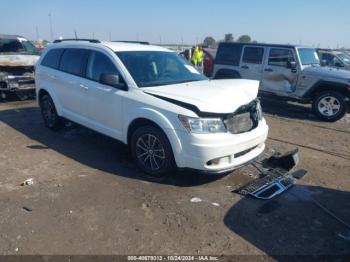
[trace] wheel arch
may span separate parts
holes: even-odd
[[[240,79],[241,77],[240,73],[237,70],[233,69],[224,68],[220,68],[215,72],[214,79]]]
[[[41,99],[43,95],[48,94],[51,98],[53,101],[58,115],[61,116],[62,116],[62,109],[59,102],[58,101],[57,97],[54,94],[54,92],[50,92],[50,90],[44,88],[40,88],[38,91],[37,96],[37,100],[39,107],[40,105],[40,99]]]
[[[318,81],[304,96],[304,98],[306,98],[310,100],[314,100],[316,96],[322,92],[330,91],[334,91],[345,95],[349,100],[350,96],[350,92],[349,85],[348,85],[341,83],[334,82],[328,81]]]
[[[126,144],[129,146],[131,141],[131,137],[134,131],[138,128],[142,126],[149,125],[157,128],[161,130],[167,137],[172,148],[173,154],[176,162],[178,166],[181,166],[182,160],[178,157],[181,151],[182,151],[182,147],[180,139],[176,132],[174,127],[169,120],[164,115],[159,112],[155,110],[146,108],[141,108],[143,109],[138,111],[138,115],[134,110],[134,117],[129,117],[131,120],[125,123],[124,142]]]

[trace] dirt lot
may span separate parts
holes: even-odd
[[[336,123],[323,123],[315,120],[307,107],[292,104],[264,102],[263,106],[270,129],[268,149],[286,150],[299,147],[301,160],[299,167],[307,170],[308,174],[290,190],[272,201],[263,201],[245,198],[231,192],[232,188],[250,179],[249,174],[256,171],[251,167],[246,167],[224,177],[204,177],[197,174],[177,174],[163,183],[154,183],[145,181],[132,163],[125,147],[117,142],[84,128],[72,126],[56,133],[45,129],[38,109],[33,101],[0,103],[0,254],[267,254],[272,257],[289,254],[350,254],[350,226],[350,204],[350,116]],[[34,178],[34,185],[22,187],[20,183],[29,177]],[[202,198],[202,202],[194,203],[190,201],[194,197]]]

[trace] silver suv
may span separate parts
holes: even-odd
[[[333,122],[343,117],[349,109],[350,87],[350,71],[321,66],[317,52],[314,48],[291,45],[257,44],[227,43],[221,43],[218,48],[214,68],[214,78],[219,79],[240,78],[257,80],[260,81],[259,92],[265,95],[272,95],[281,99],[285,99],[291,101],[297,101],[303,103],[312,103],[313,110],[316,115],[323,120]]]

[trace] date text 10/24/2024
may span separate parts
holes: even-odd
[[[173,255],[175,256],[169,255],[171,256],[128,256],[127,259],[129,261],[218,261],[220,257],[216,256],[203,255],[191,256],[179,256]]]

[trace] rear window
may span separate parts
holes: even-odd
[[[73,49],[66,49],[63,54],[61,60],[60,66],[60,70],[65,72],[68,73],[79,76],[84,76],[85,74],[86,63],[87,63],[89,52],[88,50],[80,49],[75,49],[71,48]]]
[[[236,44],[227,44],[223,43],[225,44],[220,44],[218,51],[216,55],[215,63],[218,64],[228,65],[239,66],[242,50],[242,45]]]
[[[63,52],[63,49],[54,49],[52,50],[51,50],[46,54],[41,63],[41,65],[49,67],[54,69],[58,69],[59,68],[59,64],[61,56]]]
[[[244,63],[261,64],[263,59],[264,52],[264,48],[258,47],[245,47],[244,52],[243,58],[242,62]]]

